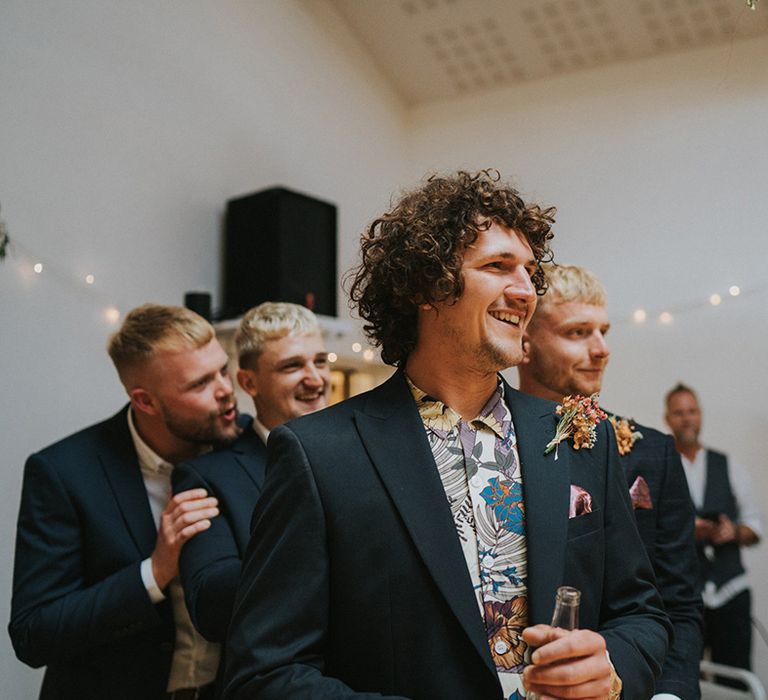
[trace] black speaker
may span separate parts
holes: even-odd
[[[184,303],[185,307],[195,312],[210,322],[212,318],[211,309],[211,294],[206,292],[199,292],[195,291],[185,293],[184,298]]]
[[[280,187],[275,187],[228,201],[226,215],[224,317],[233,318],[264,301],[286,301],[303,305],[320,314],[336,317],[337,275],[336,238],[337,210],[335,205]]]

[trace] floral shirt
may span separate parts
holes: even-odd
[[[504,387],[502,381],[476,418],[466,422],[450,407],[428,395],[408,380],[409,386],[416,402],[448,501],[484,622],[490,650],[506,698],[513,700],[526,697],[521,681],[526,645],[521,634],[527,623],[527,554],[522,477],[511,414],[504,400]]]

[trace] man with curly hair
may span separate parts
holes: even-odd
[[[600,424],[590,450],[562,442],[556,453],[544,454],[558,423],[555,404],[513,391],[497,372],[522,361],[522,336],[545,282],[539,264],[551,257],[549,246],[554,210],[527,204],[493,172],[432,177],[373,222],[362,238],[362,261],[352,277],[350,291],[369,336],[397,371],[380,387],[324,411],[289,422],[271,432],[263,501],[254,521],[230,628],[225,698],[304,698],[521,699],[528,690],[549,697],[600,698],[622,698],[648,700],[666,649],[668,625],[634,524],[613,436]],[[548,626],[557,588],[563,584],[582,589],[581,630],[566,631]]]

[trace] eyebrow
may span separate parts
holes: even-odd
[[[276,363],[275,367],[281,368],[297,362],[303,364],[306,360],[303,355],[295,355],[290,357],[282,359]],[[311,361],[315,360],[320,357],[323,358],[327,358],[329,352],[323,351],[315,354],[308,358]]]
[[[561,323],[561,327],[568,328],[588,326],[592,325],[592,321],[584,320],[567,319]],[[610,322],[604,324],[599,324],[599,328],[604,331],[608,330],[611,326]]]
[[[500,250],[490,250],[486,252],[479,252],[479,259],[482,260],[489,258],[501,258],[507,260],[523,260],[520,257],[506,250]],[[523,264],[527,266],[531,265],[534,266],[538,264],[535,257],[529,257]]]
[[[201,382],[209,379],[213,377],[219,370],[215,370],[217,371],[208,372],[202,375],[200,375],[190,380],[183,385],[184,389],[190,389],[192,388]]]

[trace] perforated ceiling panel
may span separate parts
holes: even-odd
[[[377,62],[407,104],[412,104],[470,93],[623,60],[631,60],[662,53],[727,42],[768,33],[768,0],[759,2],[755,11],[749,10],[743,0],[329,0]],[[304,0],[309,4],[322,0]]]

